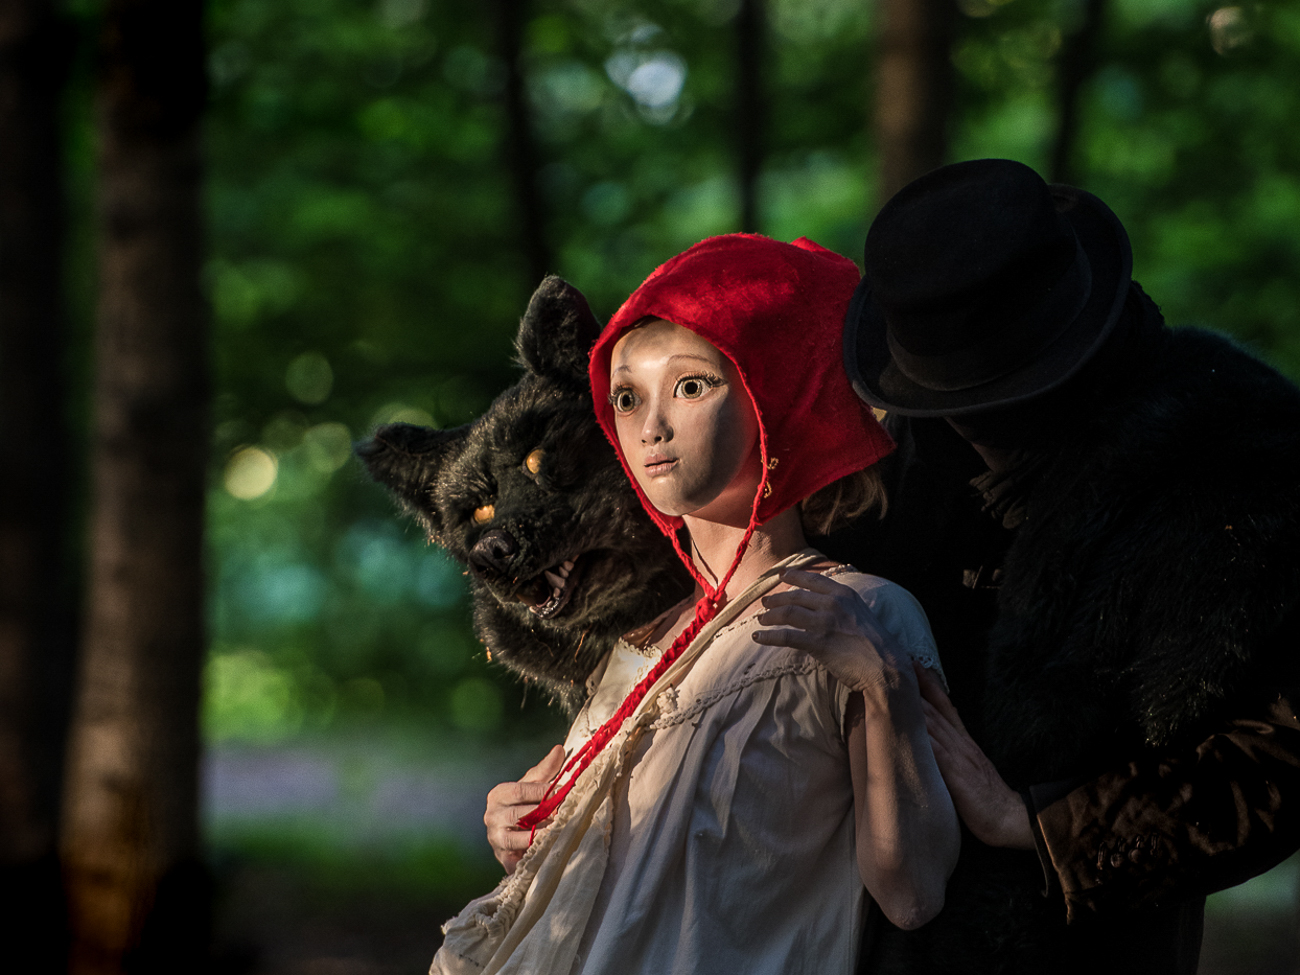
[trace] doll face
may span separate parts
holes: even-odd
[[[654,320],[625,334],[614,346],[611,362],[611,398],[620,445],[637,482],[656,509],[668,515],[687,515],[724,524],[747,525],[761,475],[757,416],[732,361],[709,342],[688,329],[666,321]]]

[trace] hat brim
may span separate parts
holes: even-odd
[[[908,378],[894,363],[888,345],[888,329],[882,311],[872,298],[869,276],[861,279],[847,312],[844,339],[845,365],[856,394],[873,407],[904,415],[919,416],[959,415],[1004,407],[1036,397],[1061,385],[1083,366],[1111,332],[1119,318],[1131,283],[1132,257],[1128,236],[1117,216],[1098,197],[1072,187],[1051,184],[1049,188],[1058,209],[1071,224],[1091,268],[1092,284],[1088,299],[1077,317],[1048,347],[1019,369],[989,382],[961,390],[943,391],[921,385]]]

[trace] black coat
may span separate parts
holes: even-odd
[[[911,588],[930,615],[954,702],[1009,784],[1032,795],[1041,834],[1039,854],[988,848],[967,834],[942,915],[918,931],[904,934],[877,917],[869,934],[864,969],[880,973],[1128,971],[1195,972],[1205,895],[1272,867],[1300,845],[1300,724],[1291,703],[1300,697],[1300,391],[1275,372],[1215,334],[1185,329],[1161,332],[1117,388],[1074,426],[1032,485],[1024,524],[1010,533],[985,514],[968,480],[984,470],[980,457],[941,420],[890,420],[900,447],[886,472],[891,506],[883,522],[822,544],[835,555]]]

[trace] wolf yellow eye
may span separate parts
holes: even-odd
[[[543,460],[544,452],[540,447],[529,453],[524,462],[525,469],[530,473],[536,475],[539,471]]]
[[[478,507],[472,513],[472,520],[477,524],[484,524],[492,520],[495,514],[495,508],[493,504],[489,504]]]

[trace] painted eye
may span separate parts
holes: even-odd
[[[625,389],[614,390],[610,397],[610,401],[616,412],[624,414],[632,411],[636,406],[638,401],[636,396],[631,390]]]
[[[486,504],[475,509],[472,514],[472,520],[477,524],[484,524],[492,520],[495,514],[495,508],[493,504]]]
[[[685,377],[677,383],[677,394],[686,399],[695,399],[701,397],[709,387],[708,383],[701,377]]]
[[[545,452],[540,447],[530,452],[525,459],[524,464],[525,469],[530,473],[535,475],[539,472]]]

